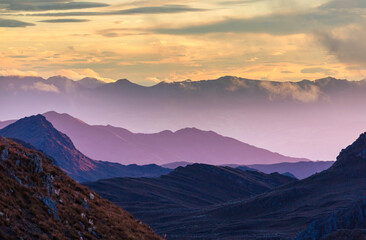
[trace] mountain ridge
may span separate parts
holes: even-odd
[[[301,240],[340,239],[353,239],[344,237],[358,236],[362,240],[366,235],[366,217],[365,206],[366,177],[364,173],[366,169],[366,133],[364,133],[340,153],[335,163],[328,169],[302,180],[294,181],[248,197],[211,205],[178,213],[166,204],[165,211],[170,214],[160,214],[152,213],[140,206],[130,206],[131,211],[145,217],[145,221],[150,222],[153,228],[159,233],[166,234],[171,239],[249,239],[253,240],[274,239],[284,240],[293,239]],[[118,189],[118,186],[128,186],[127,182],[132,180],[124,180],[112,179],[100,181],[101,185],[95,188],[91,187],[102,195],[122,206],[130,201],[136,202],[136,199],[124,200],[123,191],[130,191],[123,188],[107,193],[108,186]],[[201,170],[186,179],[205,177]],[[185,168],[180,167],[169,175],[174,175]],[[191,199],[195,199],[200,193],[192,192]],[[168,224],[159,224],[159,221],[170,219]],[[173,188],[179,193],[184,187]],[[262,173],[246,171],[245,174]],[[140,184],[147,180],[139,179]],[[119,191],[123,197],[117,197]],[[236,187],[237,183],[229,185]],[[206,179],[216,179],[216,177],[210,178]]]
[[[247,164],[260,162],[265,163],[291,161],[305,161],[308,159],[300,158],[293,158],[285,156],[241,142],[232,138],[222,136],[212,131],[205,131],[194,128],[186,128],[175,131],[164,131],[152,134],[133,133],[128,130],[111,126],[89,125],[67,114],[59,114],[54,111],[43,114],[55,127],[69,136],[81,151],[95,159],[103,159],[114,162],[119,162],[124,164],[133,162],[143,164],[153,163],[160,164],[168,163],[173,160],[211,164],[224,164],[219,160],[223,159],[229,163],[233,162]],[[105,150],[97,152],[95,151],[99,149]]]
[[[357,206],[362,206],[366,186],[365,182],[366,160],[364,153],[366,152],[366,134],[362,134],[355,142],[341,152],[335,163],[329,169],[302,180],[287,184],[257,196],[221,206],[215,206],[210,209],[199,211],[184,219],[184,223],[180,223],[170,227],[170,234],[175,236],[174,239],[184,239],[184,231],[192,232],[196,232],[198,221],[201,226],[205,226],[205,230],[200,232],[200,237],[209,238],[238,239],[259,239],[275,237],[277,239],[295,239],[298,235],[300,240],[313,239],[317,240],[338,230],[344,229],[353,230],[358,226],[354,224],[347,225],[347,221],[351,223],[356,217],[366,217],[365,212],[358,216]],[[302,238],[300,234],[306,230],[316,235],[306,235]],[[202,217],[198,219],[191,217],[198,214]],[[350,214],[343,215],[342,210]],[[334,215],[337,211],[341,211],[339,215]],[[356,203],[356,208],[349,207]],[[179,226],[184,224],[184,230]]]
[[[66,112],[92,124],[108,124],[125,127],[131,131],[153,133],[168,129],[174,131],[189,126],[205,130],[211,130],[253,145],[289,156],[300,157],[316,160],[324,160],[335,159],[338,150],[354,139],[359,132],[365,131],[366,116],[363,112],[363,104],[366,100],[366,81],[349,81],[326,78],[315,81],[285,82],[275,82],[232,77],[224,77],[218,80],[194,81],[186,81],[156,85],[152,87],[142,87],[132,83],[115,86],[111,82],[92,89],[80,86],[77,82],[72,82],[59,78],[65,82],[43,80],[39,78],[0,77],[0,108],[5,109],[1,120],[17,118],[21,115],[30,115],[49,111]],[[283,119],[287,115],[292,117]],[[136,87],[123,87],[132,85]]]
[[[33,116],[24,118],[0,130],[0,135],[12,138],[19,139],[28,143],[52,157],[59,166],[74,179],[78,181],[87,181],[120,176],[120,177],[127,176],[159,176],[170,171],[155,165],[138,166],[134,165],[124,166],[117,163],[113,163],[104,161],[96,161],[84,155],[78,150],[76,148],[68,136],[55,129],[49,121],[42,115]]]

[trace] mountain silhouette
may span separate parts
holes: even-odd
[[[46,118],[41,115],[34,116],[23,118],[1,130],[0,131],[0,135],[10,138],[18,139],[30,144],[54,159],[55,163],[74,179],[78,181],[89,181],[113,177],[122,177],[127,176],[132,177],[151,176],[149,177],[158,176],[170,172],[170,169],[165,169],[156,165],[151,165],[141,166],[133,165],[125,166],[117,163],[113,163],[94,160],[84,155],[79,151],[75,147],[71,140],[64,134],[55,129],[51,123],[46,120]]]

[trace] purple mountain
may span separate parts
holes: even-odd
[[[68,136],[54,128],[52,124],[42,115],[37,115],[21,119],[0,130],[0,136],[2,136],[19,140],[23,143],[29,144],[34,148],[43,152],[52,158],[55,164],[61,168],[76,181],[94,181],[99,179],[117,177],[156,177],[171,171],[156,165],[149,165],[143,166],[131,165],[127,166],[116,163],[114,163],[103,161],[97,161],[90,158],[81,153],[74,145]]]
[[[54,112],[48,112],[43,115],[55,126],[55,128],[69,136],[79,150],[86,155],[94,159],[102,159],[106,161],[117,162],[123,164],[147,164],[151,163],[162,164],[181,161],[216,165],[233,163],[242,165],[247,164],[290,162],[309,161],[305,159],[289,157],[250,145],[231,138],[222,136],[212,131],[204,131],[194,128],[187,128],[179,130],[175,132],[167,131],[151,134],[147,134],[133,133],[125,129],[111,126],[96,126],[88,124],[67,114],[61,114]]]

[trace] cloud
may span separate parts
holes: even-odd
[[[85,9],[90,8],[105,7],[110,5],[104,3],[88,2],[75,2],[71,0],[53,0],[49,1],[43,0],[0,0],[0,9],[8,11],[39,11],[62,10],[68,10]]]
[[[366,26],[364,22],[359,25],[354,25],[345,29],[342,31],[318,31],[314,33],[315,38],[329,51],[329,53],[337,57],[339,61],[345,63],[366,65]]]
[[[266,0],[230,0],[228,1],[220,1],[219,4],[222,5],[234,5],[251,4],[261,2],[268,1]]]
[[[30,76],[37,77],[40,75],[37,72],[33,71],[22,71],[15,69],[0,69],[0,76],[23,76],[21,77]]]
[[[104,29],[97,31],[97,34],[102,35],[102,36],[111,38],[116,37],[126,36],[145,35],[149,35],[152,33],[148,32],[140,32],[145,30],[144,29],[140,29],[122,28],[111,28],[109,29]]]
[[[321,6],[320,8],[331,8],[335,9],[354,8],[366,8],[366,1],[364,0],[333,0]]]
[[[72,23],[87,22],[91,20],[83,19],[50,19],[46,20],[39,21],[39,22],[50,23]]]
[[[6,19],[0,19],[0,28],[17,28],[21,27],[34,26],[35,24],[25,22],[16,20]]]
[[[301,102],[306,103],[316,102],[322,94],[321,90],[317,86],[311,85],[300,86],[296,83],[287,82],[283,83],[273,82],[261,82],[260,85],[263,89],[267,91],[271,100],[280,99],[292,98],[293,99]]]
[[[91,69],[61,69],[63,70],[59,70],[55,73],[58,75],[61,75],[74,80],[80,80],[87,77],[94,78],[107,83],[114,82],[115,82],[115,80],[108,78],[101,77],[98,73]]]
[[[322,73],[329,76],[332,75],[336,75],[337,73],[337,72],[331,69],[318,67],[313,67],[315,68],[305,68],[301,70],[301,73]]]
[[[38,90],[36,91],[47,92],[59,93],[59,89],[54,85],[52,84],[48,84],[41,82],[35,82],[34,84],[30,86],[24,85],[21,86],[21,89],[25,91]]]
[[[249,87],[247,83],[247,82],[235,77],[231,78],[230,79],[230,83],[225,89],[228,91],[233,91],[231,92],[237,91],[243,89],[245,89]]]
[[[127,9],[115,11],[99,12],[69,12],[53,13],[31,14],[29,15],[32,16],[61,16],[65,17],[72,16],[94,16],[117,15],[124,15],[147,14],[165,14],[176,13],[193,12],[206,11],[205,9],[195,8],[190,7],[185,5],[165,5],[163,6],[141,7]]]
[[[159,28],[152,30],[156,33],[166,34],[187,35],[217,33],[266,33],[276,35],[283,35],[303,33],[309,33],[319,28],[324,27],[328,28],[331,27],[343,26],[354,22],[360,18],[359,16],[351,14],[335,14],[329,11],[311,11],[313,12],[297,13],[275,14],[257,17],[242,19],[228,19],[223,21],[200,25],[177,28]]]
[[[294,72],[286,70],[285,71],[281,71],[282,74],[290,74],[294,73]]]

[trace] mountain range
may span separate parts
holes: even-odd
[[[212,131],[204,131],[194,128],[185,128],[175,132],[167,131],[151,134],[145,134],[133,133],[126,129],[110,126],[90,125],[67,114],[60,114],[54,111],[43,114],[47,120],[51,122],[55,128],[69,136],[77,148],[86,155],[94,159],[98,159],[125,164],[135,163],[140,164],[147,164],[151,163],[162,164],[178,161],[212,164],[228,164],[233,163],[240,164],[292,162],[305,161],[309,159],[288,157],[262,149],[258,148],[231,138],[222,136]]]
[[[270,173],[277,172],[281,174],[289,173],[293,174],[296,178],[301,179],[307,178],[314,174],[319,173],[327,169],[333,165],[334,161],[321,161],[311,162],[308,161],[304,162],[300,162],[290,163],[286,162],[273,164],[256,164],[244,166],[238,166],[237,168],[245,170],[248,168],[255,169],[264,173]]]
[[[163,82],[150,87],[141,86],[124,79],[111,83],[105,83],[91,78],[76,82],[61,76],[45,79],[37,77],[17,77],[0,77],[0,108],[4,110],[0,120],[14,119],[52,110],[59,112],[66,112],[93,125],[109,124],[136,132],[152,133],[167,130],[175,131],[188,127],[214,131],[221,135],[229,136],[244,142],[248,142],[258,147],[290,156],[303,157],[314,160],[330,160],[335,158],[339,149],[343,148],[361,132],[365,131],[366,114],[363,113],[363,103],[366,99],[366,81],[354,82],[331,78],[320,79],[313,81],[305,80],[297,82],[274,82],[233,77],[228,76],[213,80],[172,82]]]
[[[93,190],[105,198],[110,200],[116,204],[133,213],[133,215],[146,222],[158,233],[162,235],[167,234],[172,225],[179,224],[182,218],[199,209],[204,209],[213,205],[224,204],[250,198],[257,195],[271,190],[279,186],[296,181],[296,179],[276,173],[266,174],[254,171],[242,171],[238,169],[201,164],[194,164],[183,167],[179,167],[167,175],[164,175],[158,178],[117,178],[101,180],[96,182],[84,183],[84,185]],[[192,232],[186,234],[195,234]],[[168,233],[168,239],[171,237]]]
[[[164,210],[165,215],[159,210],[151,212],[146,209],[154,199],[146,196],[155,196],[148,190],[158,189],[162,180],[130,179],[109,179],[87,184],[87,186],[119,205],[129,207],[131,212],[139,216],[149,222],[157,232],[167,234],[168,239],[287,239],[307,240],[330,239],[363,239],[366,235],[366,220],[365,203],[366,181],[365,177],[366,165],[366,133],[364,133],[352,144],[340,152],[336,162],[329,169],[302,180],[293,180],[286,184],[275,187],[269,190],[236,200],[213,204],[178,214],[174,205],[169,205],[169,201],[162,202],[166,203]],[[192,168],[198,168],[199,164],[177,169],[182,183],[193,178],[189,173]],[[175,199],[193,187],[176,186],[167,195],[169,200]],[[205,171],[200,170],[198,176],[202,171],[204,178],[214,182],[220,176],[229,176],[219,172],[220,170],[209,167],[215,177],[210,178]],[[206,186],[202,189],[189,192],[191,200],[209,188]],[[138,186],[149,186],[154,183],[153,187],[143,188],[127,187],[132,182]],[[149,200],[142,202],[140,207],[136,207],[140,195]],[[234,180],[235,184],[225,185],[233,187],[240,186],[232,176],[227,178]],[[200,184],[193,182],[193,186],[199,188]],[[243,174],[252,174],[256,172],[247,171]],[[175,170],[170,175],[175,177]],[[231,168],[223,168],[231,172]],[[124,194],[132,197],[128,199]],[[163,192],[164,188],[159,189]],[[164,179],[163,175],[160,179]]]
[[[123,175],[132,177],[151,176],[158,176],[178,167],[194,163],[203,163],[238,167],[245,163],[244,171],[248,168],[267,173],[277,172],[282,173],[290,172],[300,179],[304,178],[328,168],[334,162],[314,162],[304,159],[288,157],[246,144],[231,138],[221,136],[211,131],[204,131],[197,129],[188,128],[175,132],[168,131],[152,134],[137,134],[124,129],[111,126],[90,125],[67,114],[62,114],[53,111],[42,114],[51,124],[39,124],[39,126],[48,126],[48,131],[66,133],[75,146],[72,151],[79,150],[84,154],[92,159],[97,159],[124,164],[133,163],[143,164],[156,163],[166,169],[159,169],[156,165],[145,166],[146,171],[136,171],[139,167],[135,165],[128,166],[131,172]],[[14,127],[9,136],[20,138],[24,140],[23,131],[33,134],[23,122],[18,126]],[[43,127],[37,131],[43,133],[42,137],[51,136]],[[17,121],[6,121],[3,126],[9,125]],[[183,160],[179,162],[169,162],[173,160]],[[56,135],[63,138],[63,134]],[[253,166],[249,163],[258,163]],[[72,161],[69,156],[68,161]],[[257,164],[262,162],[267,164]],[[151,171],[150,175],[147,170]],[[32,141],[28,139],[24,141]]]
[[[303,179],[308,177],[316,173],[322,172],[327,169],[333,165],[334,161],[302,161],[298,162],[289,163],[291,162],[285,162],[270,164],[253,164],[245,165],[241,166],[237,164],[225,164],[221,165],[239,169],[245,171],[249,170],[252,171],[258,171],[269,174],[272,173],[277,172],[281,174],[286,174],[294,177],[299,179]],[[174,169],[178,167],[185,167],[194,163],[188,162],[174,162],[166,164],[160,165],[165,168]]]
[[[13,141],[0,137],[0,177],[1,183],[0,206],[0,239],[28,239],[32,240],[41,239],[110,239],[143,240],[156,240],[163,239],[158,236],[146,225],[135,219],[128,213],[71,179],[59,168],[52,164],[52,161],[40,152],[28,149]]]
[[[9,138],[18,139],[31,145],[36,149],[40,150],[53,158],[56,164],[75,180],[80,181],[93,181],[104,178],[119,177],[140,177],[147,176],[151,177],[158,176],[172,171],[153,164],[144,166],[132,165],[126,166],[121,164],[94,160],[84,155],[78,150],[75,147],[69,137],[55,129],[51,123],[47,121],[45,117],[41,115],[33,116],[24,118],[17,121],[0,130],[0,136],[4,136]]]

